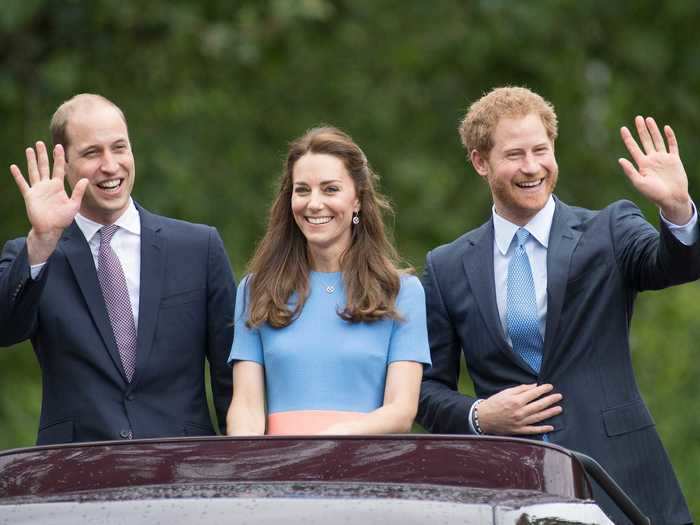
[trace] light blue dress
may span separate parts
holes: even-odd
[[[285,328],[275,329],[266,324],[254,329],[246,327],[248,294],[246,288],[248,277],[242,280],[238,289],[235,317],[235,336],[228,363],[239,360],[256,362],[264,366],[269,423],[276,414],[294,413],[297,421],[307,421],[309,411],[324,411],[326,416],[343,412],[368,413],[382,406],[388,365],[397,361],[411,361],[430,365],[430,354],[427,332],[424,291],[420,282],[415,276],[401,276],[401,286],[396,305],[403,320],[386,319],[370,323],[352,323],[345,321],[336,314],[345,306],[345,294],[341,273],[310,272],[310,293],[298,318]],[[335,288],[331,294],[325,290],[328,286]],[[293,306],[295,299],[294,294],[288,303]]]

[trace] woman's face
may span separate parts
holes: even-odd
[[[312,262],[321,259],[325,261],[332,261],[337,264],[341,255],[350,245],[352,234],[352,222],[353,212],[359,211],[359,204],[354,183],[341,159],[332,155],[326,154],[307,153],[295,162],[292,173],[292,188],[291,208],[295,221],[306,239]]]

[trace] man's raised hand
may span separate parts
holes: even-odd
[[[624,172],[638,191],[658,206],[667,220],[678,225],[686,224],[692,218],[692,207],[688,189],[688,180],[679,153],[678,144],[674,133],[670,126],[664,126],[665,141],[654,119],[650,117],[644,118],[637,115],[635,122],[642,148],[638,144],[627,127],[622,127],[620,131],[622,139],[635,164],[621,157],[619,162]]]
[[[82,179],[76,184],[70,197],[66,193],[64,185],[65,167],[65,159],[63,147],[58,144],[54,149],[54,160],[53,173],[50,169],[48,154],[44,143],[39,141],[34,148],[28,147],[26,151],[28,182],[24,177],[18,166],[14,164],[10,166],[10,171],[24,199],[28,218],[32,228],[27,239],[27,243],[30,265],[45,262],[54,250],[63,231],[73,220],[79,209],[88,184],[88,179]]]

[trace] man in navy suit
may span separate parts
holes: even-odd
[[[603,465],[654,523],[689,523],[691,517],[652,418],[637,388],[630,359],[629,330],[634,300],[639,291],[663,288],[700,278],[697,213],[688,192],[688,183],[673,132],[667,125],[662,133],[652,118],[635,117],[641,148],[625,126],[620,133],[633,162],[620,158],[620,165],[636,189],[660,209],[660,234],[644,218],[638,208],[629,201],[617,201],[599,212],[570,206],[552,195],[559,174],[553,148],[557,133],[557,119],[552,105],[525,87],[496,88],[471,106],[460,127],[462,141],[475,171],[488,183],[494,204],[491,218],[484,225],[428,253],[423,282],[426,294],[432,366],[424,375],[418,419],[431,432],[537,437],[591,455]],[[457,392],[461,351],[465,357],[477,399]],[[610,500],[595,487],[597,500],[617,524],[627,522]],[[671,358],[667,353],[659,352],[659,359]]]
[[[232,391],[232,377],[226,362],[233,336],[234,279],[222,241],[215,228],[154,215],[132,201],[131,194],[135,177],[135,164],[124,115],[116,105],[99,95],[81,94],[60,105],[50,124],[54,146],[52,171],[45,145],[41,142],[26,150],[28,180],[15,164],[9,168],[23,196],[31,228],[27,237],[7,242],[0,257],[0,345],[8,346],[30,338],[42,371],[43,395],[37,444],[83,441],[214,434],[205,394],[205,359],[209,361],[214,402],[221,430]],[[73,192],[69,197],[65,190],[64,176]]]

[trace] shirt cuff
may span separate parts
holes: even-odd
[[[39,277],[41,273],[43,268],[46,264],[46,262],[42,263],[40,263],[35,265],[31,265],[30,268],[30,276],[32,280],[37,280]]]
[[[697,242],[699,233],[697,225],[698,217],[697,209],[693,201],[690,202],[693,209],[693,214],[689,221],[684,225],[677,225],[667,220],[661,211],[660,214],[661,219],[666,225],[670,231],[678,241],[687,246],[691,246]]]

